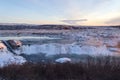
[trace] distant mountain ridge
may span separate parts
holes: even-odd
[[[18,30],[31,29],[48,29],[46,30],[53,29],[57,30],[66,29],[70,29],[74,27],[75,29],[75,26],[61,25],[36,25],[22,24],[9,24],[11,25],[7,24],[0,24],[0,30]],[[77,26],[76,28],[78,28]]]
[[[74,29],[87,29],[85,28],[94,29],[96,27],[109,27],[107,26],[79,26],[65,25],[42,25],[28,24],[23,24],[9,23],[0,23],[0,30],[18,30],[31,29],[43,29],[52,30],[50,29],[57,30],[61,30],[65,29],[63,30]],[[120,26],[108,26],[111,27],[120,27]]]

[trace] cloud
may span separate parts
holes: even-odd
[[[118,18],[114,18],[110,20],[105,22],[105,24],[118,25],[120,25],[120,17],[116,17]]]
[[[80,19],[78,20],[62,20],[60,21],[68,24],[76,25],[79,21],[80,22],[87,21],[87,19]]]

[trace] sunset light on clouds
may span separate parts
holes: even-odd
[[[62,24],[79,25],[119,25],[120,23],[120,0],[0,0],[0,23],[20,23],[37,24]]]

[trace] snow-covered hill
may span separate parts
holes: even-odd
[[[55,32],[57,36],[57,31],[60,31],[59,34],[60,39],[58,37],[51,34],[50,35],[49,33],[50,37],[46,34],[46,36],[44,33],[44,37],[39,36],[39,34],[35,35],[33,35],[37,37],[31,38],[32,35],[28,35],[31,37],[13,37],[15,36],[9,37],[11,40],[11,38],[16,39],[23,40],[24,44],[17,50],[14,51],[19,55],[20,54],[31,55],[42,54],[40,53],[47,55],[45,56],[50,56],[58,54],[74,54],[81,55],[83,54],[93,56],[101,56],[101,55],[105,56],[110,55],[110,56],[119,55],[120,53],[120,30],[119,28],[105,27],[92,27],[92,29],[87,28],[83,29],[75,30],[69,30],[65,31],[63,30],[59,30],[55,31]],[[25,62],[26,61],[22,56],[18,56],[14,55],[7,50],[5,46],[1,46],[5,48],[0,50],[0,66],[3,66],[10,63],[20,63],[20,64]],[[3,37],[0,39],[4,38],[3,40],[9,39],[8,38],[8,35],[7,38]],[[32,43],[36,41],[38,42],[36,43]],[[52,40],[52,42],[48,42],[51,40]],[[47,32],[49,32],[48,30]],[[59,40],[57,40],[58,38]],[[1,43],[0,45],[2,45]]]
[[[59,42],[38,44],[27,45],[23,45],[21,49],[21,52],[28,55],[32,54],[36,54],[45,53],[46,55],[46,56],[58,54],[76,54],[80,55],[82,54],[86,54],[94,56],[105,55],[119,55],[120,51],[120,34],[119,36],[120,31],[119,28],[105,27],[96,27],[93,29],[88,29],[72,30],[67,32],[63,32],[62,35],[63,37],[64,35],[64,39],[59,41]]]
[[[14,55],[14,54],[10,52],[6,49],[2,49],[4,50],[0,50],[0,67],[6,66],[10,64],[21,64],[26,62],[26,60],[21,56]]]

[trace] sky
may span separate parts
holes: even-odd
[[[120,0],[0,0],[0,23],[19,23],[36,24],[56,24],[81,25],[120,25]]]

